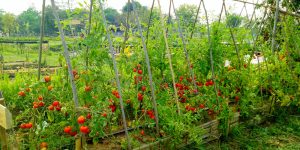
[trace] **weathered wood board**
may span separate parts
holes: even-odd
[[[1,105],[0,106],[0,126],[4,128],[4,129],[8,129],[12,128],[12,114],[10,112],[5,106]]]

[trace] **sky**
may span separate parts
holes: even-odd
[[[42,0],[0,0],[0,9],[1,9],[7,12],[14,13],[16,16],[30,7],[34,7],[38,10],[41,10],[42,2]],[[222,4],[222,0],[204,0],[205,3],[208,11],[208,15],[211,16],[218,16],[221,10]],[[227,9],[231,12],[233,12],[239,14],[243,8],[243,4],[238,2],[234,2],[231,0],[226,0],[226,3],[228,7]],[[127,0],[107,0],[106,4],[104,5],[107,7],[111,7],[116,9],[121,12],[122,7],[126,4]],[[193,4],[198,6],[200,0],[174,0],[175,7],[178,8],[180,5],[185,4]],[[163,12],[167,13],[168,11],[169,4],[169,0],[160,0]],[[152,0],[134,0],[140,2],[141,4],[150,8],[152,3]],[[85,1],[90,1],[88,0],[70,0],[73,4],[74,7],[78,6],[78,3],[82,3]],[[253,10],[254,10],[252,5],[246,5],[248,13],[252,14]],[[67,6],[67,1],[69,0],[55,0],[56,2],[60,2],[65,5],[63,6]],[[49,5],[50,5],[51,0],[46,0],[48,6]],[[246,15],[246,11],[243,11],[242,15]],[[155,6],[158,7],[157,0],[156,1]],[[252,2],[255,0],[247,0]],[[202,11],[200,12],[203,12],[203,10],[201,7]]]

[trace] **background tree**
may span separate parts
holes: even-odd
[[[135,4],[136,10],[140,20],[141,24],[145,26],[146,25],[147,25],[149,20],[150,14],[151,11],[150,11],[148,7],[144,6],[142,6],[139,2],[135,2]],[[127,24],[126,21],[128,13],[129,13],[129,23],[132,23],[130,24],[135,25],[135,18],[133,14],[133,7],[132,3],[127,3],[122,9],[122,13],[120,17],[120,22],[125,25]],[[159,11],[158,9],[154,9],[153,11],[152,18],[155,19],[159,19]]]
[[[197,6],[195,5],[183,4],[185,5],[181,5],[176,11],[177,15],[179,18],[181,22],[181,26],[185,29],[191,30],[190,29],[192,28],[194,21],[196,18],[197,10]]]
[[[20,28],[19,33],[21,33],[23,35],[35,35],[39,34],[40,30],[40,15],[38,11],[34,8],[28,8],[27,10],[22,12],[17,18],[17,22],[18,22]]]
[[[116,25],[117,27],[120,23],[119,21],[120,15],[116,9],[112,8],[108,8],[104,10],[104,12],[106,16],[106,18],[110,23]]]
[[[56,25],[54,16],[53,15],[53,11],[51,6],[46,6],[45,11],[45,35],[48,36],[57,36],[58,34],[58,29]],[[67,14],[65,10],[63,10],[59,9],[58,11],[60,19],[63,20],[67,19]]]
[[[124,7],[123,5],[122,12],[124,14],[128,12],[132,12],[133,10],[133,5],[131,1],[130,3],[126,3],[126,4]],[[134,2],[136,9],[139,9],[143,6],[138,2],[136,1]]]
[[[18,30],[18,24],[16,20],[16,18],[13,14],[9,13],[7,13],[3,15],[2,20],[3,27],[2,28],[4,33],[6,33],[10,36],[12,34],[17,32]]]
[[[3,27],[2,19],[5,12],[4,11],[0,9],[0,31],[4,30],[2,29]]]
[[[229,14],[226,18],[226,26],[229,27],[233,28],[238,27],[241,25],[243,18],[240,16],[236,14]]]

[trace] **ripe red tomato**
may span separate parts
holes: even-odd
[[[120,95],[118,93],[114,96],[117,96],[115,97],[119,99],[120,97]]]
[[[142,74],[144,72],[142,70],[138,70],[138,74]]]
[[[48,110],[52,111],[53,109],[54,111],[54,107],[55,106],[52,105],[48,106]]]
[[[38,96],[38,100],[42,101],[43,100],[43,96],[39,95],[41,96]]]
[[[47,87],[48,91],[50,91],[54,88],[52,87],[54,86],[50,85]]]
[[[114,95],[118,94],[118,91],[117,90],[113,90],[112,93]]]
[[[214,111],[212,110],[208,110],[208,115],[213,115]]]
[[[140,133],[143,137],[145,134],[144,130],[141,130]]]
[[[91,119],[92,117],[90,113],[88,113],[86,117],[87,119]]]
[[[235,96],[235,102],[238,102],[240,100],[239,96]]]
[[[133,72],[137,72],[137,69],[135,68],[133,68]]]
[[[105,111],[102,115],[103,117],[107,117],[107,113]]]
[[[68,126],[64,128],[64,132],[66,133],[70,133],[72,131],[72,127],[70,126]]]
[[[197,86],[201,86],[199,87],[203,86],[203,83],[202,82],[196,82]]]
[[[74,77],[78,74],[77,70],[72,70],[72,73]]]
[[[92,89],[92,87],[87,85],[86,87],[85,85],[85,92],[90,92]]]
[[[39,104],[34,104],[33,107],[35,109],[39,107]]]
[[[86,126],[81,126],[80,129],[81,132],[85,134],[89,133],[89,128]]]
[[[42,142],[40,145],[40,147],[41,149],[49,147],[47,146],[49,145],[45,142]]]
[[[141,89],[143,92],[146,91],[146,86],[142,86]]]
[[[25,97],[26,95],[24,91],[20,91],[19,93],[18,91],[18,95],[22,97]]]
[[[76,136],[77,134],[77,132],[75,131],[72,132],[71,130],[69,134],[72,136]]]
[[[114,105],[109,105],[109,109],[110,108],[112,112],[115,112],[116,108],[117,107],[113,104]]]
[[[21,129],[25,129],[26,128],[26,124],[22,123],[20,126]]]
[[[61,111],[61,107],[59,106],[57,106],[56,109],[56,111]]]
[[[193,112],[197,111],[196,110],[196,108],[194,107],[190,107],[190,109],[189,110]]]
[[[180,76],[179,79],[180,83],[184,78],[183,76]]]
[[[59,101],[55,101],[51,104],[55,107],[59,106]]]
[[[190,106],[188,105],[186,105],[185,108],[188,112],[190,110]]]
[[[45,82],[50,82],[51,81],[51,77],[49,76],[45,76],[44,78]]]
[[[141,101],[143,101],[143,96],[138,96],[138,100]]]
[[[79,124],[83,124],[85,121],[85,117],[83,116],[79,116],[77,120],[77,121]]]
[[[33,128],[31,127],[33,126],[32,123],[29,123],[25,124],[25,125],[27,129]]]
[[[142,97],[144,95],[142,93],[138,93],[138,97]]]
[[[143,77],[141,76],[139,76],[137,77],[139,81],[142,81]]]
[[[204,104],[200,104],[199,107],[199,108],[204,109],[205,107],[205,105]]]
[[[43,102],[39,102],[39,105],[37,106],[42,107],[46,104]]]

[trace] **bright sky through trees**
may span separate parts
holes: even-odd
[[[42,0],[1,0],[0,3],[0,9],[1,9],[7,12],[13,13],[17,15],[26,10],[30,7],[35,7],[37,10],[41,10]],[[215,17],[220,13],[222,2],[222,0],[205,0],[206,6],[210,17],[214,16]],[[121,12],[122,7],[126,4],[127,0],[108,0],[106,3],[106,7],[111,7],[116,9]],[[243,4],[238,2],[234,2],[231,0],[227,0],[226,3],[228,4],[230,11],[239,14],[243,6]],[[178,7],[183,4],[191,4],[198,5],[200,0],[174,0],[175,6],[176,7]],[[168,12],[169,2],[169,0],[160,0],[162,5],[163,10],[166,14]],[[152,0],[135,0],[139,2],[144,6],[151,7]],[[83,0],[70,0],[71,4],[71,7],[75,7],[78,6],[78,3],[82,3],[85,1]],[[64,5],[64,7],[68,8],[68,0],[56,0],[56,2]],[[253,6],[249,5],[247,5],[247,9],[249,14],[251,14],[253,10]],[[47,4],[49,5],[51,0],[47,0]],[[89,0],[85,0],[87,5]],[[244,10],[243,16],[244,15],[246,15]],[[154,5],[158,6],[157,3]]]

